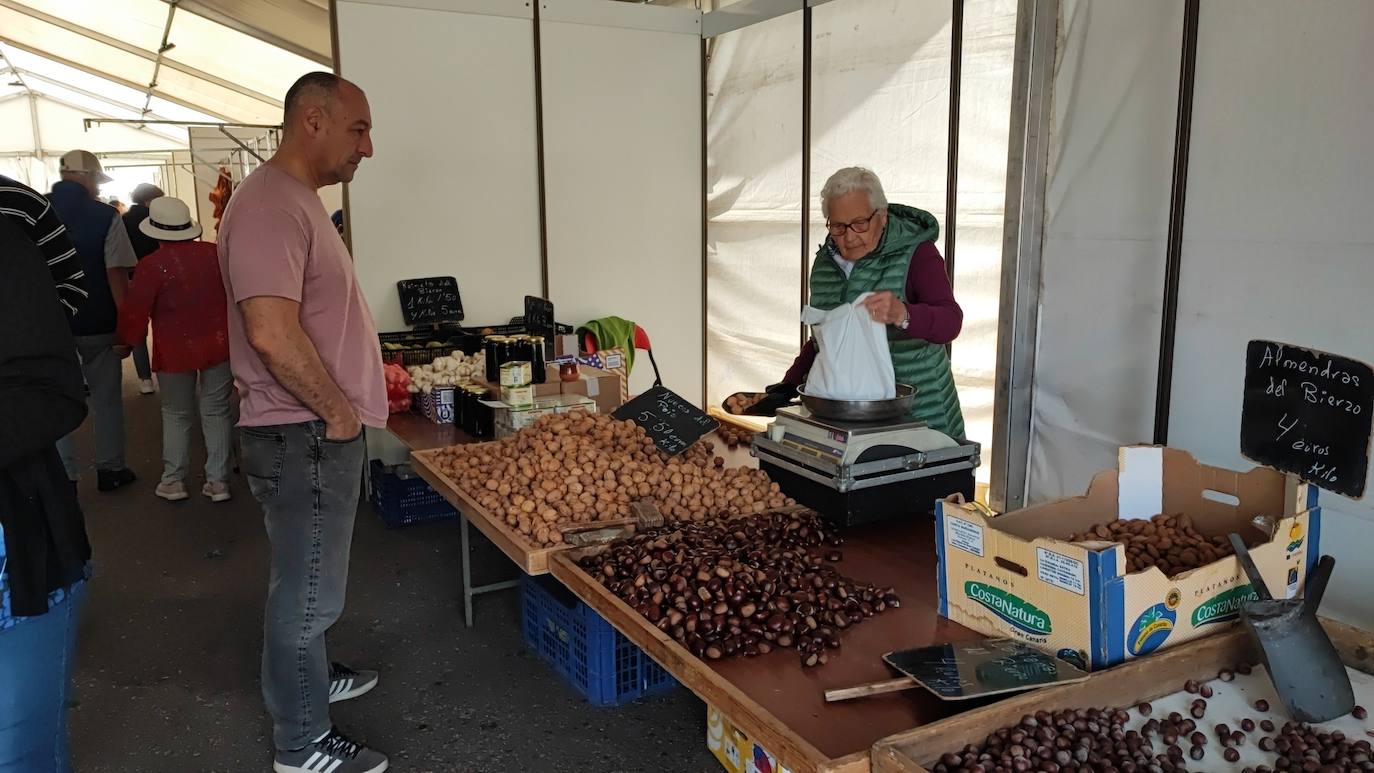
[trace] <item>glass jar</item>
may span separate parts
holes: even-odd
[[[485,374],[487,383],[496,383],[499,378],[499,349],[503,336],[491,335],[484,338]]]
[[[530,336],[530,347],[532,374],[532,383],[539,384],[546,383],[547,377],[545,364],[546,360],[545,353],[545,339],[541,336]]]
[[[481,386],[473,389],[472,418],[471,424],[472,428],[469,434],[476,438],[487,439],[494,437],[495,421],[494,409],[486,405],[482,401],[489,399],[489,391]]]

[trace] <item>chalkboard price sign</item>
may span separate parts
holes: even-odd
[[[702,436],[718,428],[719,423],[683,398],[662,386],[656,386],[622,406],[613,414],[616,419],[633,421],[644,429],[660,450],[671,455],[677,455],[685,451]]]
[[[397,285],[404,321],[409,325],[417,325],[461,322],[464,318],[463,307],[456,278],[450,276],[399,280]]]
[[[1247,349],[1240,445],[1242,453],[1252,460],[1298,476],[1320,488],[1355,498],[1363,496],[1368,468],[1372,416],[1374,412],[1374,371],[1366,364],[1332,354],[1264,340],[1252,340]]]

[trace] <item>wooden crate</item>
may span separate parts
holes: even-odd
[[[517,531],[509,527],[501,516],[491,513],[477,503],[459,488],[457,484],[440,470],[433,459],[435,451],[418,451],[412,453],[414,470],[449,502],[468,518],[469,522],[485,535],[525,573],[531,575],[540,575],[549,573],[549,559],[553,554],[575,548],[567,544],[550,547],[536,547]],[[611,528],[623,530],[626,536],[633,534],[635,519],[621,518],[578,524],[576,531]]]
[[[877,741],[872,750],[873,771],[884,773],[918,773],[929,770],[942,754],[980,742],[998,728],[1014,725],[1026,714],[1072,708],[1101,707],[1127,707],[1173,694],[1188,679],[1203,681],[1213,678],[1221,668],[1258,660],[1247,632],[1238,626],[1222,633],[1191,642],[1093,674],[1087,681],[1026,693]],[[1374,674],[1374,634],[1323,618],[1322,622],[1347,666]]]

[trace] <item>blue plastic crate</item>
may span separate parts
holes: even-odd
[[[403,477],[389,470],[378,460],[372,460],[371,465],[371,499],[373,506],[388,528],[396,528],[417,523],[458,518],[458,511],[451,505],[423,479],[418,477]]]
[[[572,683],[573,687],[593,705],[610,706],[625,704],[643,696],[663,693],[677,686],[676,679],[589,607],[561,585],[549,579],[525,576],[521,584],[522,612],[522,632],[525,643]]]

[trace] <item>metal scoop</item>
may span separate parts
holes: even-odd
[[[1232,532],[1229,538],[1258,598],[1241,605],[1242,619],[1255,642],[1278,696],[1295,720],[1312,723],[1328,721],[1351,712],[1355,704],[1352,686],[1345,666],[1317,617],[1318,607],[1335,563],[1333,556],[1323,555],[1309,574],[1304,598],[1283,600],[1273,598],[1240,536]]]

